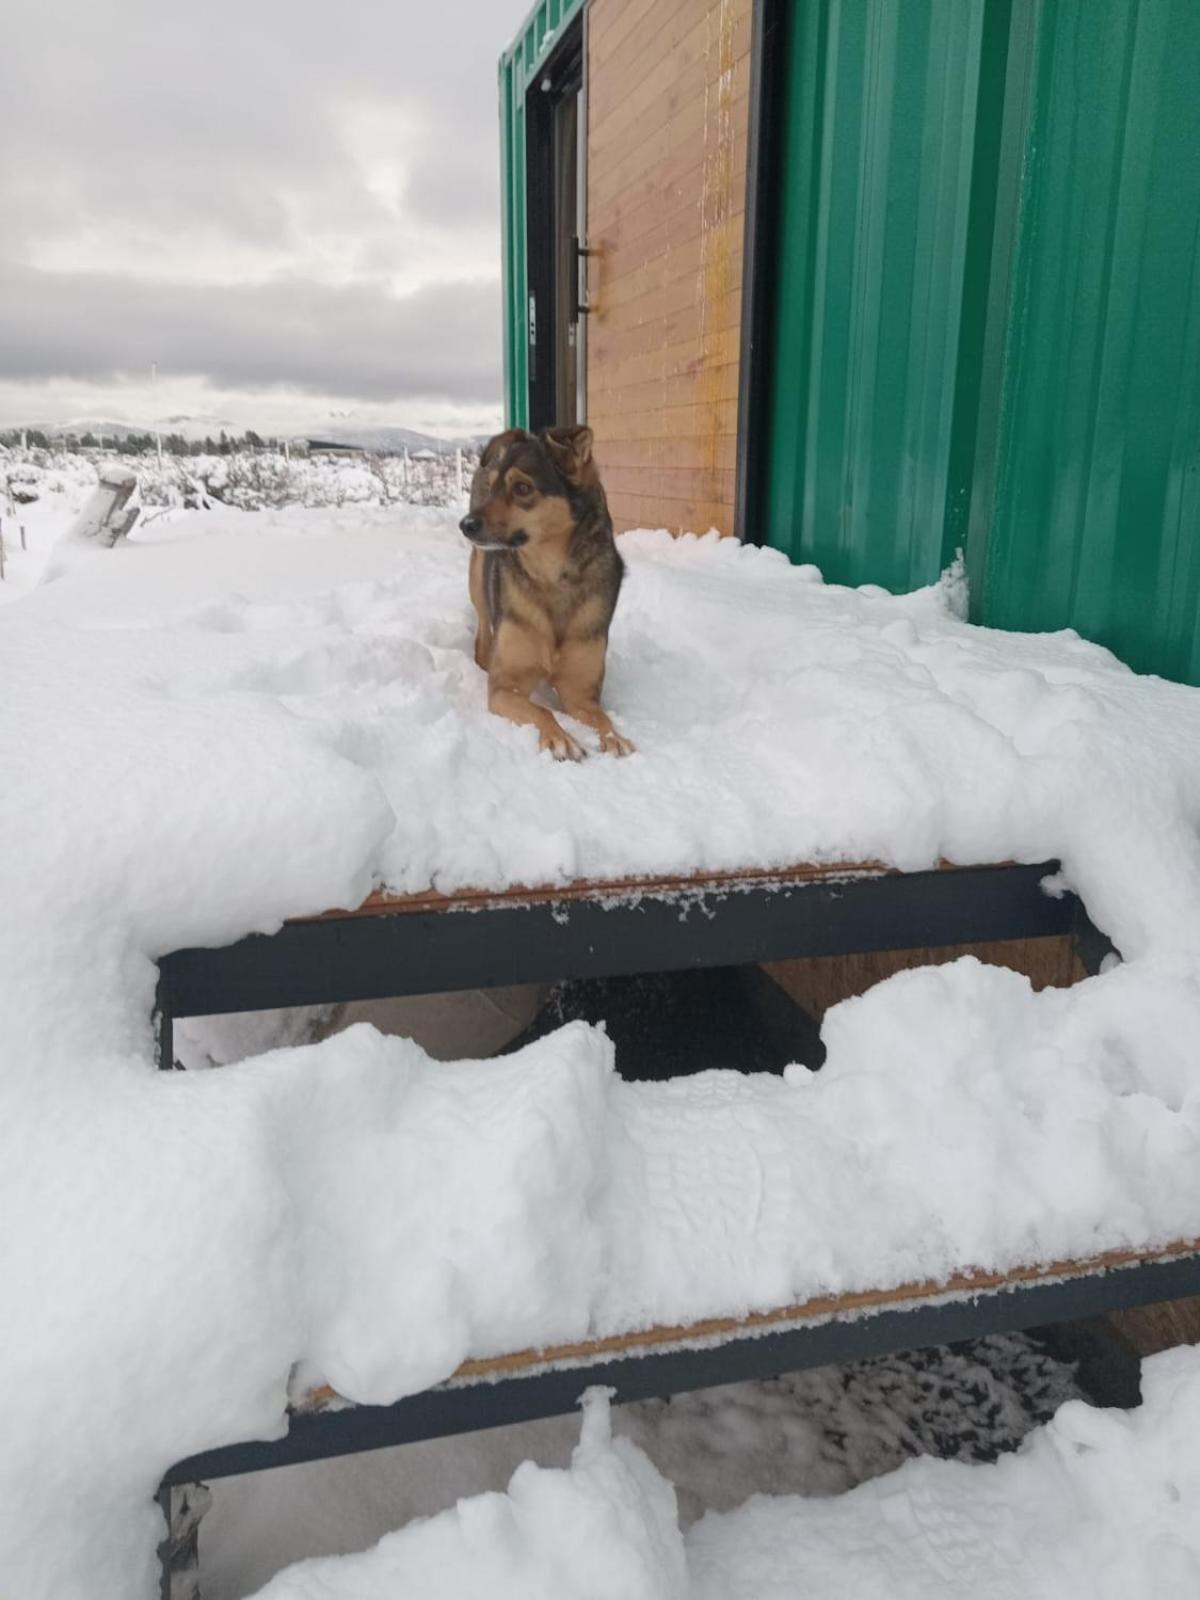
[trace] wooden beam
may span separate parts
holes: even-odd
[[[747,868],[686,875],[659,874],[602,880],[586,879],[559,885],[516,886],[503,890],[466,888],[446,893],[432,888],[410,893],[375,891],[356,908],[330,909],[318,914],[289,919],[293,924],[434,910],[472,909],[492,905],[539,904],[551,901],[617,898],[632,899],[642,894],[732,892],[744,887],[788,887],[803,884],[897,875],[897,870],[878,862],[804,863],[781,868]],[[951,863],[939,863],[936,870],[959,870]]]
[[[464,1361],[449,1380],[456,1383],[517,1376],[560,1364],[586,1365],[653,1350],[712,1342],[719,1343],[812,1322],[909,1306],[944,1297],[972,1297],[1050,1280],[1082,1277],[1200,1254],[1200,1239],[1189,1239],[1152,1249],[1114,1249],[1088,1258],[1032,1264],[1003,1271],[970,1269],[939,1282],[933,1280],[813,1298],[803,1302],[740,1317],[711,1317],[688,1324],[653,1327],[591,1339]],[[294,1405],[297,1411],[316,1410],[342,1399],[329,1385],[307,1390]]]

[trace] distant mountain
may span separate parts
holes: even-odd
[[[223,429],[231,436],[240,435],[244,429],[227,419],[183,416],[167,417],[142,423],[121,422],[109,417],[82,416],[63,420],[29,420],[12,425],[15,429],[39,430],[52,438],[71,436],[78,438],[88,433],[111,440],[160,431],[164,434],[175,433],[189,439],[217,438]]]
[[[179,414],[162,418],[156,423],[148,424],[151,432],[157,427],[164,433],[176,433],[190,441],[211,437],[216,440],[223,430],[231,437],[239,436],[245,432],[245,427],[227,419]]]
[[[16,427],[40,431],[52,438],[68,435],[79,437],[89,432],[98,437],[102,436],[106,439],[123,439],[131,435],[143,433],[147,430],[139,425],[119,422],[109,418],[84,417],[61,421],[31,420]]]
[[[311,429],[306,436],[311,440],[320,440],[380,453],[398,453],[406,448],[413,453],[424,450],[440,453],[452,452],[458,447],[477,449],[479,441],[472,436],[442,439],[405,427],[340,424],[336,423]]]
[[[487,435],[466,435],[442,439],[414,429],[388,425],[355,424],[337,421],[283,429],[256,428],[263,439],[281,438],[317,440],[360,448],[375,453],[399,453],[406,448],[412,453],[428,450],[438,454],[451,453],[458,447],[477,451],[486,440]],[[145,422],[134,423],[101,417],[86,416],[54,421],[28,419],[11,427],[40,431],[52,438],[89,434],[110,441],[148,433],[178,434],[190,442],[207,438],[217,439],[223,430],[231,438],[239,437],[252,425],[219,417],[176,414]]]

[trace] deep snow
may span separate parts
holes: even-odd
[[[950,1349],[925,1350],[619,1407],[613,1414],[614,1431],[638,1445],[675,1488],[681,1525],[686,1528],[709,1510],[733,1511],[755,1493],[830,1496],[893,1469],[916,1454],[967,1461],[992,1460],[1078,1394],[1071,1370],[1021,1335],[1002,1335]],[[204,1600],[243,1600],[288,1564],[304,1558],[361,1551],[414,1518],[437,1513],[464,1497],[504,1488],[521,1461],[566,1467],[579,1432],[578,1416],[567,1416],[214,1482],[213,1503],[200,1529]]]
[[[613,635],[607,700],[639,754],[564,767],[537,756],[532,735],[489,716],[471,654],[464,549],[445,512],[188,516],[117,549],[91,552],[0,615],[0,905],[0,1273],[7,1396],[0,1450],[0,1572],[20,1600],[135,1600],[154,1593],[155,1483],[169,1462],[208,1446],[281,1428],[288,1368],[303,1358],[352,1397],[384,1399],[446,1375],[462,1357],[643,1322],[746,1310],[825,1292],[1200,1235],[1200,1109],[1193,1046],[1200,1022],[1200,693],[1135,675],[1072,636],[1008,637],[965,627],[937,589],[901,599],[828,587],[775,555],[708,540],[626,537],[630,576]],[[373,884],[444,887],[871,857],[913,868],[945,856],[962,862],[1057,857],[1127,962],[1071,991],[1033,994],[1024,979],[971,962],[901,976],[827,1016],[825,1070],[767,1082],[713,1073],[672,1085],[621,1084],[604,1037],[576,1026],[503,1063],[434,1066],[412,1045],[360,1030],[213,1072],[155,1075],[150,1024],[156,954],[359,900]]]
[[[629,1440],[612,1437],[602,1391],[586,1400],[581,1438],[568,1471],[521,1464],[504,1493],[478,1496],[390,1535],[365,1554],[298,1564],[267,1583],[257,1600],[573,1600],[841,1600],[1109,1600],[1184,1600],[1200,1591],[1200,1451],[1200,1353],[1190,1348],[1155,1357],[1145,1365],[1144,1403],[1135,1413],[1105,1412],[1071,1401],[1018,1451],[988,1467],[921,1458],[835,1499],[756,1496],[733,1512],[708,1514],[683,1535],[671,1485]]]

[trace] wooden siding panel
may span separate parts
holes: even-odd
[[[603,115],[612,102],[639,86],[671,47],[686,33],[694,0],[593,0],[590,22],[589,62],[594,64],[599,74],[594,101],[598,115]]]
[[[603,99],[590,112],[589,140],[598,157],[607,150],[612,140],[632,129],[646,133],[677,115],[685,104],[702,97],[710,76],[707,58],[711,28],[707,16],[702,16],[678,42],[671,53],[672,77],[665,84],[660,74],[651,68],[636,86],[623,85],[610,99]],[[748,8],[734,23],[733,46],[735,60],[748,59],[750,32],[750,12]],[[694,18],[694,8],[685,6],[678,14],[684,20]]]
[[[1008,967],[1029,977],[1035,989],[1071,986],[1085,976],[1070,938],[1050,937],[961,946],[879,952],[766,963],[763,970],[819,1021],[831,1006],[858,995],[896,973],[913,967],[943,964],[969,954],[990,965]]]
[[[588,338],[588,415],[617,528],[647,526],[732,532],[751,13],[750,0],[591,0],[589,31],[588,233],[595,256],[590,263]]]

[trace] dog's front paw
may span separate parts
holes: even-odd
[[[636,748],[633,743],[618,733],[614,729],[600,735],[600,747],[602,752],[619,757],[625,757],[635,752]]]
[[[579,761],[585,759],[586,753],[582,746],[560,727],[551,732],[543,731],[539,737],[539,748],[543,751],[547,751],[557,760]]]

